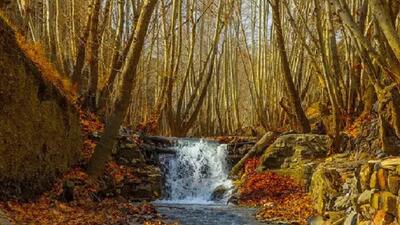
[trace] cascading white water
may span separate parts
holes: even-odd
[[[211,203],[210,198],[215,188],[221,185],[225,185],[228,189],[232,186],[231,182],[228,178],[228,170],[226,160],[227,146],[216,143],[203,140],[186,140],[179,140],[175,148],[178,154],[171,156],[161,156],[160,160],[163,165],[165,176],[165,198],[163,202],[190,204],[206,204]]]

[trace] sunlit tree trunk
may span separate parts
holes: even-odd
[[[135,30],[135,34],[134,41],[129,50],[121,75],[123,78],[122,86],[115,105],[113,115],[111,115],[110,119],[105,128],[104,133],[96,147],[88,166],[88,172],[92,177],[96,178],[102,175],[105,167],[105,165],[111,155],[115,143],[119,132],[120,127],[122,124],[128,109],[132,96],[132,89],[136,75],[136,71],[144,44],[146,34],[148,29],[152,14],[158,0],[145,0]]]
[[[273,15],[273,22],[275,26],[275,30],[276,34],[278,49],[280,53],[281,64],[287,88],[289,93],[288,93],[290,101],[297,119],[300,126],[301,132],[306,133],[310,132],[311,128],[308,120],[302,107],[300,98],[298,93],[295,87],[293,82],[286,51],[285,46],[282,27],[281,27],[280,4],[280,0],[275,0],[270,2],[272,7]]]

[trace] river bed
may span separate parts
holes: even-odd
[[[190,204],[156,203],[156,207],[158,212],[162,215],[166,222],[172,223],[173,222],[177,222],[181,225],[264,225],[267,223],[261,223],[255,219],[256,208],[243,208],[239,207],[216,204],[204,205],[206,204]]]
[[[176,155],[166,155],[160,157],[161,166],[164,176],[164,188],[163,199],[154,203],[158,211],[165,220],[170,223],[178,222],[181,225],[262,225],[267,223],[262,223],[256,220],[255,216],[257,209],[253,208],[244,208],[227,205],[227,201],[233,189],[233,183],[228,177],[229,167],[226,160],[227,156],[227,146],[222,144],[199,139],[200,140],[193,140],[181,139],[174,147],[176,151]],[[216,188],[224,190],[223,196],[220,196],[216,199],[213,193]]]

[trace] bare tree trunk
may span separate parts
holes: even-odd
[[[114,146],[121,126],[125,117],[132,95],[132,89],[136,75],[136,71],[144,44],[146,34],[148,29],[152,14],[158,0],[145,0],[140,15],[135,31],[135,38],[127,56],[126,62],[123,68],[121,75],[123,78],[123,82],[121,91],[115,104],[115,109],[113,115],[111,115],[109,123],[107,124],[103,135],[100,141],[97,145],[94,154],[89,163],[88,172],[92,177],[97,178],[103,174],[106,163],[111,155]]]
[[[388,42],[391,47],[397,58],[397,60],[400,60],[400,39],[399,35],[394,26],[390,17],[390,12],[384,9],[388,9],[388,7],[385,2],[386,1],[380,0],[370,0],[370,5],[372,9],[373,13],[377,20]],[[400,80],[397,81],[400,82]]]
[[[280,8],[280,0],[274,0],[271,4],[272,9],[273,13],[273,22],[275,26],[277,42],[281,60],[281,64],[283,71],[283,73],[288,91],[289,97],[291,104],[294,109],[295,114],[300,126],[301,132],[306,133],[310,132],[311,128],[308,120],[302,107],[300,98],[298,93],[294,85],[292,78],[288,60],[285,48],[283,33],[281,25]]]
[[[90,10],[88,14],[87,23],[86,23],[84,31],[81,37],[79,38],[77,47],[78,51],[75,62],[74,70],[72,76],[71,75],[73,84],[77,86],[80,90],[82,83],[82,72],[84,67],[86,56],[86,48],[90,33],[91,20],[93,12],[93,10]],[[92,4],[93,3],[99,0],[93,0]]]
[[[125,22],[124,17],[125,19],[124,1],[120,0],[119,2],[118,0],[118,21],[117,34],[114,41],[112,61],[111,62],[111,69],[109,77],[108,77],[105,85],[102,89],[100,93],[99,106],[100,108],[104,107],[110,94],[112,90],[112,87],[114,84],[115,79],[121,67],[122,63],[118,63],[123,60],[120,58],[125,56],[121,53],[121,45],[122,41],[123,27]],[[130,45],[132,41],[130,40],[129,39],[128,46]],[[137,13],[135,13],[136,19],[137,17]],[[137,22],[137,19],[133,20]]]
[[[99,21],[101,5],[101,0],[97,0],[95,3],[91,20],[91,26],[90,33],[91,39],[90,54],[89,58],[90,60],[89,65],[90,63],[90,79],[89,88],[88,92],[84,101],[84,105],[90,110],[94,112],[97,108],[96,99],[98,86],[99,76],[99,48],[100,44],[98,31],[99,25]],[[112,0],[107,0],[110,1]]]

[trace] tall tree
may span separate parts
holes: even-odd
[[[134,41],[129,50],[121,75],[123,78],[122,86],[115,105],[113,115],[112,114],[109,121],[106,125],[104,133],[100,141],[96,147],[95,151],[89,163],[88,172],[91,176],[96,178],[103,174],[106,163],[110,156],[111,156],[112,150],[116,142],[119,130],[124,120],[132,95],[132,89],[136,77],[137,67],[141,56],[146,34],[148,29],[151,18],[157,2],[157,0],[145,0],[135,29]]]
[[[288,91],[290,101],[299,124],[300,128],[303,133],[307,133],[311,130],[309,122],[306,116],[301,104],[301,100],[297,90],[296,90],[291,73],[286,51],[285,46],[285,42],[282,28],[281,23],[280,8],[280,0],[271,0],[270,3],[272,8],[273,16],[273,22],[275,27],[275,31],[277,40],[278,49],[280,53],[281,64],[285,81],[286,83],[286,87]]]

